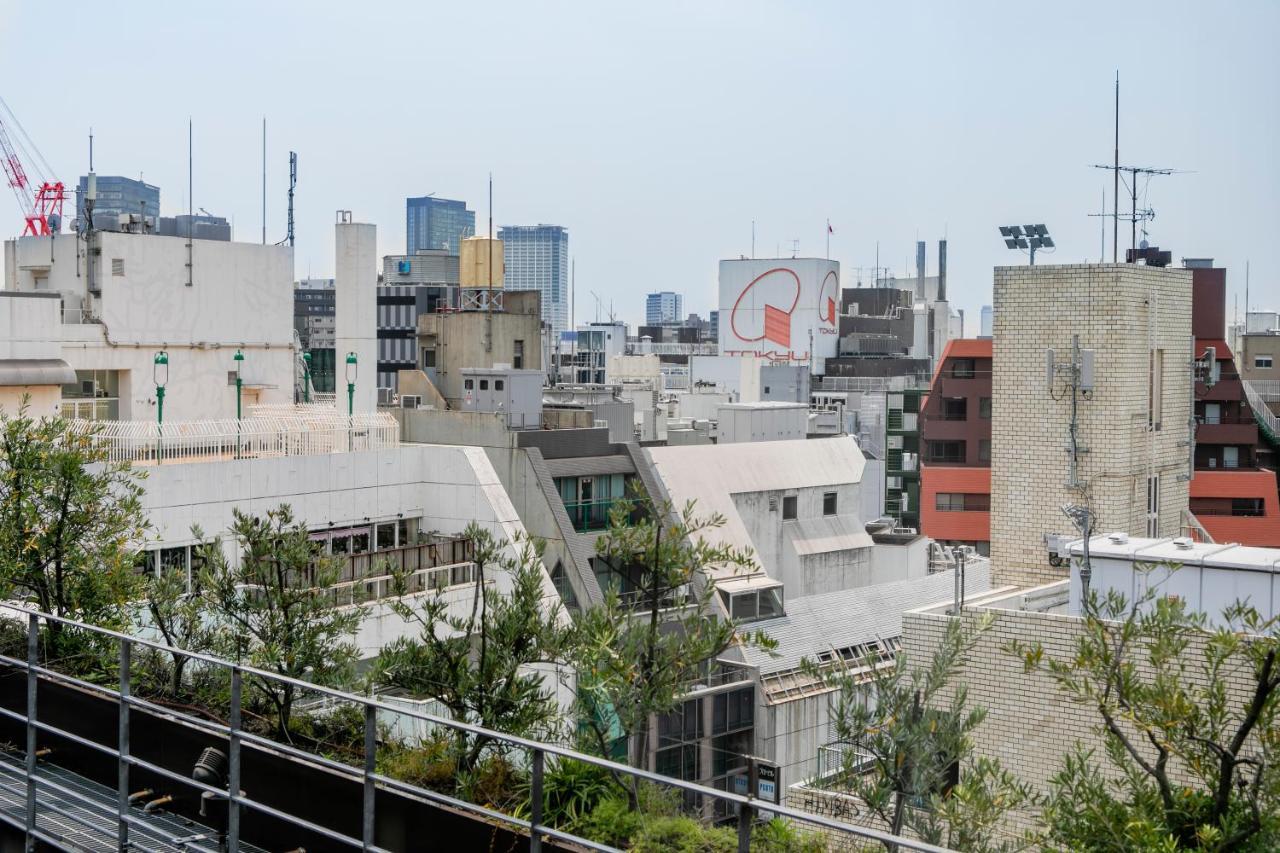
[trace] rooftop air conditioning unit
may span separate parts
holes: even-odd
[[[400,400],[401,408],[408,409],[416,409],[420,407],[421,403],[421,395],[401,395]]]

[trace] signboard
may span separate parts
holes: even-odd
[[[755,764],[756,786],[756,794],[757,798],[771,802],[775,804],[779,803],[780,771],[777,765],[758,762]]]
[[[733,789],[734,793],[746,796],[749,790],[749,781],[748,774],[743,773],[735,776],[733,779]]]
[[[795,259],[746,259],[721,261],[719,268],[719,347],[721,355],[755,355],[781,362],[811,364],[815,372],[821,373],[826,358],[837,356],[838,346],[838,319],[840,296],[839,263],[827,259],[799,258]]]

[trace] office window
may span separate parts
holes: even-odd
[[[826,492],[823,496],[823,516],[831,516],[837,514],[837,492]]]
[[[971,378],[975,375],[975,371],[974,367],[975,363],[973,359],[955,359],[953,362],[951,375],[955,378]]]
[[[1254,357],[1254,369],[1269,369],[1273,367],[1273,356],[1269,355],[1260,355]]]
[[[798,498],[795,496],[784,496],[782,503],[782,514],[783,520],[793,520],[797,518]]]
[[[927,461],[942,463],[964,463],[966,454],[966,443],[962,441],[930,441],[926,443]]]
[[[514,369],[523,369],[524,365],[524,340],[517,339],[513,343],[513,354],[512,365]]]
[[[991,407],[992,401],[990,397],[981,397],[979,403],[979,414],[980,418],[989,420],[991,417]]]
[[[422,368],[432,368],[436,367],[436,350],[433,348],[424,348],[422,351]]]
[[[1239,448],[1235,446],[1225,446],[1223,449],[1223,467],[1232,469],[1240,467],[1239,454]]]
[[[979,461],[984,462],[990,462],[991,458],[991,439],[979,439]]]

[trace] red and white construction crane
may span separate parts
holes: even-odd
[[[45,236],[57,233],[60,229],[65,193],[64,184],[56,179],[53,172],[4,100],[0,97],[0,161],[8,184],[13,190],[25,219],[23,236]],[[34,186],[19,154],[19,148],[29,162],[36,177]],[[16,137],[19,147],[15,148],[13,141]]]

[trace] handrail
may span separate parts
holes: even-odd
[[[1271,443],[1280,445],[1280,422],[1250,381],[1242,380],[1246,397],[1253,411],[1255,418]]]
[[[37,729],[80,740],[84,738],[36,719],[36,688],[40,674],[116,699],[124,707],[144,707],[152,704],[131,695],[132,670],[128,665],[134,646],[174,654],[230,672],[232,683],[231,723],[224,725],[165,708],[165,712],[202,729],[230,736],[232,774],[230,790],[220,790],[128,754],[128,714],[122,711],[120,748],[94,743],[85,745],[116,756],[122,765],[141,767],[229,800],[233,807],[227,849],[235,853],[239,843],[239,807],[246,807],[316,831],[337,842],[374,850],[373,826],[374,791],[378,785],[400,789],[439,803],[448,797],[377,773],[370,747],[376,743],[377,712],[405,717],[527,751],[531,757],[531,818],[527,820],[459,800],[450,802],[455,807],[530,832],[530,851],[540,851],[542,836],[570,841],[597,849],[609,849],[586,839],[540,824],[541,796],[545,757],[549,755],[597,766],[619,776],[627,776],[736,805],[739,815],[739,842],[749,841],[756,809],[827,830],[923,853],[950,853],[944,848],[872,828],[849,824],[788,806],[673,778],[553,744],[503,732],[289,677],[251,666],[232,663],[212,655],[184,650],[155,641],[49,614],[16,604],[0,602],[0,609],[25,619],[27,630],[27,662],[0,655],[0,662],[27,671],[28,716],[0,709],[0,716],[14,716],[27,722],[27,784],[35,786],[35,733]],[[365,768],[336,765],[351,777],[364,779],[363,838],[357,839],[255,801],[242,792],[238,783],[240,742],[269,744],[271,749],[330,767],[337,762],[241,730],[238,723],[242,679],[247,675],[363,707],[366,732]],[[40,621],[65,625],[116,641],[120,646],[121,687],[120,691],[39,666],[37,638]],[[29,798],[27,832],[33,838],[36,831],[33,801]],[[121,772],[121,783],[127,783],[127,773]]]

